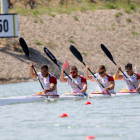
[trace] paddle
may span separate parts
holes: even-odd
[[[31,62],[29,55],[29,52],[28,47],[25,41],[22,37],[20,37],[19,41],[22,48],[25,54],[28,58]],[[43,90],[44,88],[41,82],[35,69],[34,66],[32,66],[35,73],[37,77],[37,78],[39,81],[42,88]],[[48,98],[47,94],[46,97]]]
[[[101,47],[104,52],[111,61],[116,65],[118,65],[114,62],[113,57],[108,49],[102,44],[101,43]],[[128,78],[121,69],[120,70],[127,79],[128,79]],[[129,80],[129,81],[131,84],[132,85],[133,85],[135,89],[136,89],[135,85]],[[140,94],[140,93],[139,92],[139,94]]]
[[[83,62],[83,58],[80,52],[72,45],[71,44],[69,50],[70,48],[70,50],[77,59],[84,64],[85,68],[86,66],[87,65]],[[97,80],[103,88],[105,88],[102,84],[97,78],[92,72],[89,68],[88,69],[92,75],[93,75],[95,79],[97,79]],[[111,95],[108,91],[107,93],[111,96]]]
[[[45,47],[44,46],[44,51],[51,60],[61,69],[62,69],[60,65],[58,64],[56,59],[52,53]],[[72,79],[65,71],[64,72],[73,83],[81,90],[81,89]],[[85,96],[88,96],[86,95],[88,94],[84,93]]]

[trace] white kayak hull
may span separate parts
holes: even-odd
[[[89,94],[89,98],[97,98],[95,97],[100,98],[105,98],[112,97],[116,96],[116,93],[111,93],[111,97],[108,93],[104,93],[94,92]]]
[[[0,98],[0,106],[5,105],[13,104],[20,103],[24,103],[37,102],[41,102],[46,100],[47,98],[44,96],[34,96],[31,95],[27,96],[22,96],[14,97],[4,98]]]
[[[122,91],[122,90],[116,93],[117,96],[134,96],[139,95],[139,93],[134,91]]]
[[[84,96],[78,96],[63,94],[65,95],[58,96],[60,95],[54,95],[48,96],[48,99],[46,96],[36,95],[23,96],[13,97],[4,98],[0,98],[0,106],[12,104],[23,103],[38,102],[42,102],[46,100],[46,101],[50,102],[56,100],[62,100],[77,99],[83,99],[86,97]]]
[[[67,99],[65,100],[71,99],[80,100],[81,99],[85,99],[87,97],[83,95],[79,95],[69,94],[64,94],[62,95],[58,98],[62,100],[65,99],[63,100]]]

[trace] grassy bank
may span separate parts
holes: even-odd
[[[23,16],[31,15],[36,17],[38,15],[47,14],[53,17],[55,17],[55,14],[58,13],[60,14],[65,13],[69,14],[74,11],[79,11],[84,12],[88,10],[92,11],[100,9],[124,9],[124,12],[130,14],[137,11],[140,13],[140,2],[135,1],[131,2],[130,0],[99,0],[101,1],[93,0],[68,0],[70,1],[64,0],[53,0],[55,1],[49,0],[36,0],[36,5],[34,9],[28,9],[25,5],[26,2],[24,1],[17,1],[13,3],[13,8],[11,9],[9,9],[9,13],[17,13],[20,15],[25,15]]]

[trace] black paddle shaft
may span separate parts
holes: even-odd
[[[43,90],[44,88],[41,82],[35,69],[34,66],[32,66],[35,73],[39,81],[42,88]]]
[[[113,57],[109,50],[102,44],[101,43],[101,48],[110,60],[116,65],[118,65],[114,62]],[[120,68],[120,70],[127,79],[129,78],[127,77],[125,73],[124,75],[124,73]],[[129,80],[129,82],[132,84],[130,85],[134,85],[132,86],[136,89],[135,85]],[[139,93],[140,95],[140,92]]]
[[[25,54],[30,61],[31,61],[29,56],[29,52],[28,47],[25,41],[21,36],[19,40],[19,41],[22,48]],[[41,82],[35,69],[34,66],[32,66],[35,73],[37,77],[42,88],[43,90],[44,88]],[[46,97],[48,98],[47,94]]]
[[[88,68],[88,69],[92,75],[93,75],[95,79],[97,78],[93,72]],[[97,80],[103,88],[105,88],[103,84],[97,79]],[[86,65],[83,61],[82,63],[86,66]],[[111,96],[109,92],[107,92],[110,96]]]
[[[45,47],[44,46],[44,51],[51,60],[61,69],[59,70],[63,69],[61,67],[57,62],[57,60],[51,52]],[[81,90],[81,89],[72,79],[65,71],[64,72],[73,83]],[[85,96],[87,96],[86,92],[85,94],[84,92]]]
[[[85,68],[86,66],[86,65],[83,60],[83,58],[80,52],[72,45],[71,44],[69,48],[70,50],[77,59],[84,64]],[[97,79],[97,80],[102,87],[105,88],[101,82],[99,81],[89,68],[88,69],[94,77],[96,79]],[[107,90],[107,92],[111,97],[111,95]]]

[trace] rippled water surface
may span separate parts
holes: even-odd
[[[101,98],[86,99],[77,101],[71,100],[61,100],[50,103],[44,102],[29,103],[8,105],[4,106],[0,106],[0,140],[55,140],[84,140],[87,135],[92,135],[98,140],[140,140],[140,96],[131,96],[127,97],[118,97],[101,99]],[[26,82],[28,83],[8,84],[4,85],[0,85],[0,98],[13,96],[17,96],[28,95],[33,94],[41,90],[40,84],[37,82]],[[60,95],[70,91],[67,83],[60,83],[58,80],[58,92]],[[95,90],[96,84],[93,82],[88,82],[88,93]],[[115,91],[118,91],[124,86],[123,81],[116,81],[116,86]],[[69,116],[65,118],[59,118],[60,113],[65,113]],[[88,100],[92,103],[89,105],[84,105],[84,102]]]

